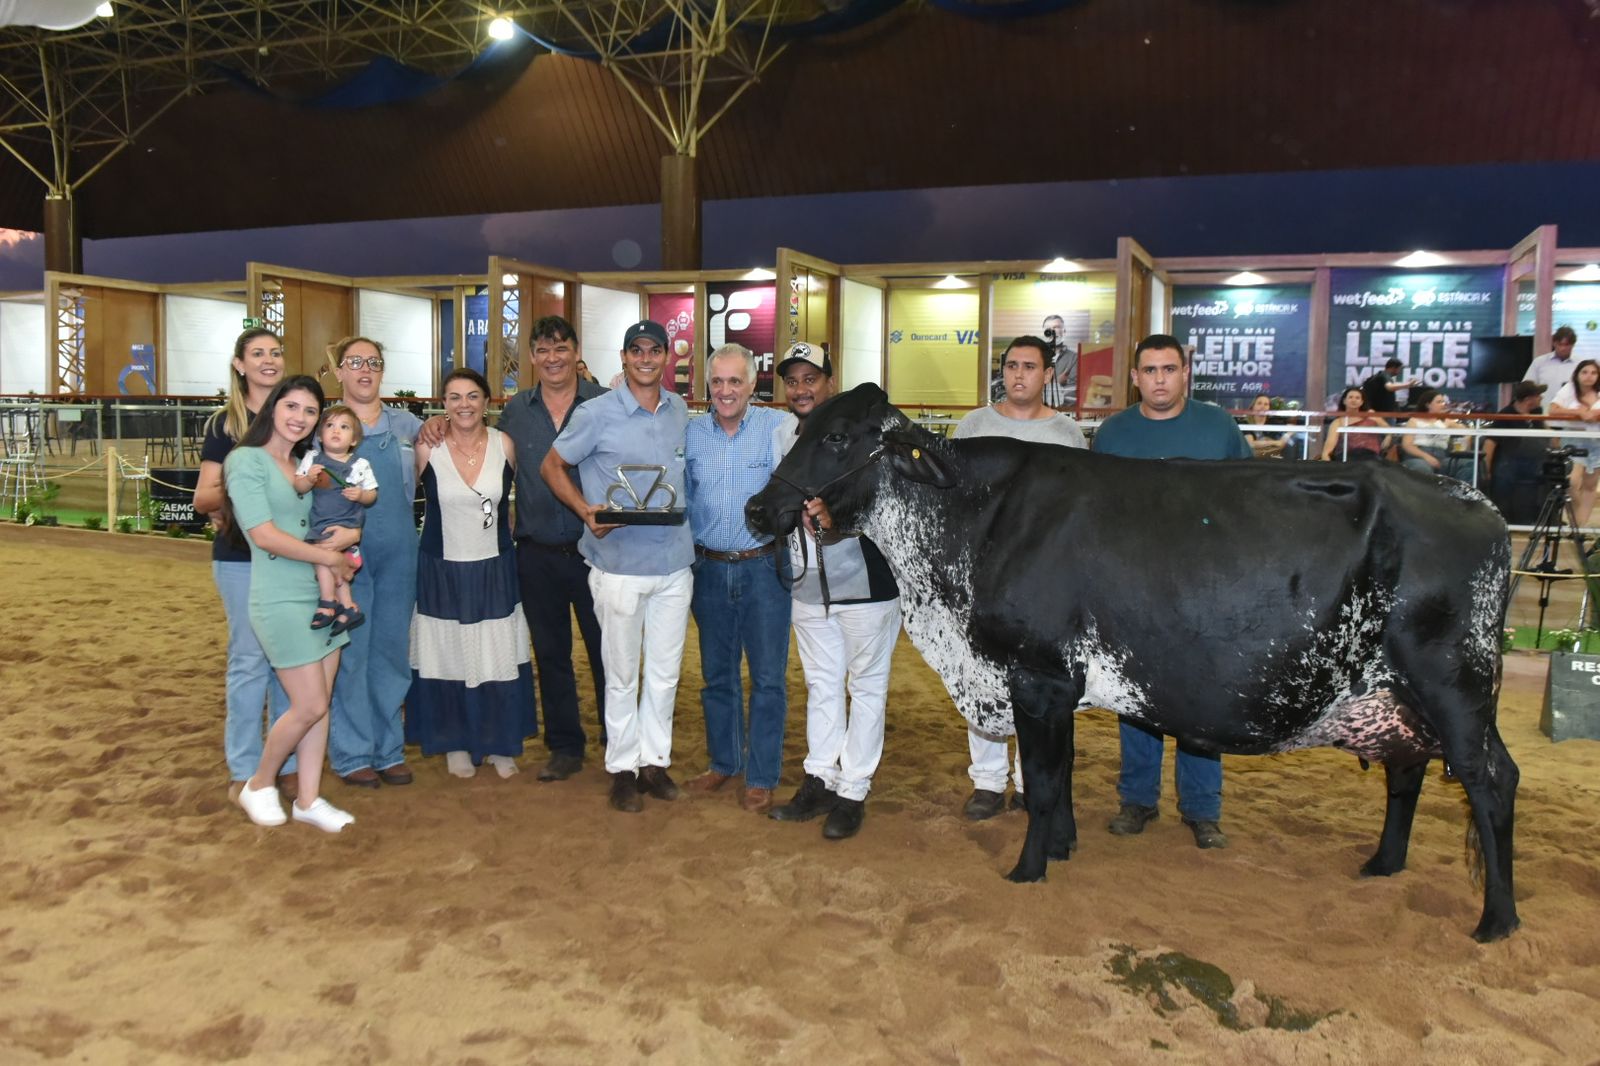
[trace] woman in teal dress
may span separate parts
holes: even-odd
[[[253,822],[267,827],[286,822],[275,779],[291,752],[297,756],[298,792],[293,804],[293,819],[335,833],[355,819],[320,796],[321,771],[327,746],[330,696],[346,634],[330,637],[327,630],[312,630],[305,624],[318,598],[313,564],[328,565],[341,580],[349,580],[352,570],[342,551],[304,542],[312,497],[294,492],[293,471],[315,429],[325,399],[316,379],[301,375],[282,380],[269,394],[258,416],[225,461],[224,470],[231,520],[245,535],[252,550],[249,609],[251,625],[289,699],[289,707],[268,732],[259,766],[240,791],[239,802]]]

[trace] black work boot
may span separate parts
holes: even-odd
[[[1115,835],[1135,835],[1142,832],[1146,824],[1157,819],[1159,815],[1158,807],[1124,803],[1117,814],[1108,825],[1108,830]]]
[[[1197,846],[1202,849],[1219,849],[1228,847],[1228,840],[1218,821],[1208,820],[1194,820],[1184,817],[1182,822],[1191,829]]]
[[[824,838],[832,840],[842,840],[853,836],[860,830],[864,817],[864,800],[850,800],[839,797],[828,815],[822,831]]]
[[[1004,793],[985,789],[975,789],[964,806],[963,813],[968,820],[981,821],[992,818],[1000,814],[1004,808],[1005,798]]]
[[[773,808],[768,815],[773,819],[783,821],[807,821],[833,810],[839,801],[836,793],[827,788],[822,779],[807,773],[789,804]]]

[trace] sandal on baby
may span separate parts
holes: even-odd
[[[310,624],[310,629],[319,630],[334,625],[339,607],[338,602],[319,599],[316,611]],[[325,610],[333,613],[320,613]]]
[[[348,608],[340,608],[335,617],[330,636],[336,637],[362,625],[365,621],[365,616],[359,607],[352,606]]]

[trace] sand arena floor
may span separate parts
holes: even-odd
[[[1464,864],[1462,790],[1431,772],[1418,813],[1407,873],[1378,881],[1355,877],[1381,826],[1384,777],[1331,750],[1227,760],[1225,852],[1196,851],[1167,797],[1161,819],[1140,838],[1114,839],[1102,827],[1115,808],[1115,720],[1101,711],[1080,717],[1076,792],[1081,850],[1040,886],[1003,882],[1021,844],[1023,814],[971,825],[956,814],[968,791],[964,729],[937,679],[903,639],[895,661],[886,751],[861,835],[840,844],[822,840],[818,824],[786,825],[742,813],[731,796],[648,804],[640,817],[611,813],[596,763],[567,783],[447,777],[440,759],[414,759],[415,785],[369,792],[331,781],[328,794],[360,819],[339,837],[294,825],[262,831],[228,802],[221,750],[223,622],[202,544],[0,525],[5,608],[0,628],[0,701],[8,744],[0,800],[0,1062],[675,1063],[1600,1063],[1600,742],[1549,743],[1536,729],[1545,660],[1509,659],[1501,728],[1522,772],[1516,847],[1521,932],[1487,947],[1468,938],[1482,903]],[[705,767],[693,639],[677,707],[674,772],[682,779]],[[1112,971],[1171,954],[1200,992],[1132,990]],[[784,796],[798,780],[803,745],[801,673],[792,656]],[[1270,1001],[1321,1019],[1302,1032],[1270,1027]]]

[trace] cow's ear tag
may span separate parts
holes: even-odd
[[[922,457],[921,449],[913,448],[912,453],[912,458],[915,460],[920,460]]]

